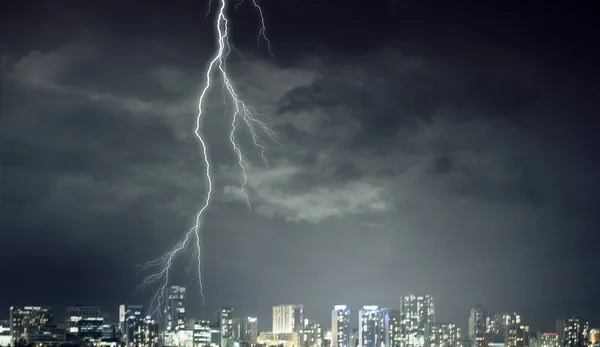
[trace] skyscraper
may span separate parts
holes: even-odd
[[[142,318],[131,315],[126,320],[127,324],[126,325],[127,329],[125,333],[125,338],[127,347],[154,347],[158,346],[159,338],[159,325],[150,315]]]
[[[258,322],[256,317],[243,317],[233,319],[232,338],[234,342],[238,342],[242,346],[246,345],[249,346],[255,344],[258,336]]]
[[[279,305],[277,306],[273,306],[273,327],[272,332],[276,334],[287,334],[295,332],[299,334],[302,329],[303,317],[303,305]]]
[[[376,306],[364,306],[359,312],[359,327],[358,331],[359,335],[358,340],[360,347],[374,347],[389,346],[389,310],[386,308],[379,308]]]
[[[350,347],[350,340],[351,336],[350,325],[350,311],[346,305],[335,305],[332,314],[332,328],[331,343],[331,347]]]
[[[402,298],[401,302],[402,328],[402,347],[423,347],[425,343],[425,324],[435,322],[434,298],[428,295],[422,296],[417,296],[410,294]]]
[[[321,325],[305,318],[303,325],[303,328],[300,335],[300,345],[303,347],[323,347],[323,331]]]
[[[401,313],[400,309],[391,309],[388,311],[389,317],[389,322],[388,335],[389,347],[400,347],[402,339],[401,322]]]
[[[505,328],[505,344],[504,342],[505,347],[522,347],[529,346],[529,327],[524,325],[516,324],[507,324]]]
[[[193,330],[193,341],[194,347],[206,347],[210,346],[211,342],[211,333],[210,322],[206,320],[198,320],[194,321]]]
[[[219,323],[221,335],[221,347],[228,347],[233,345],[234,341],[234,329],[233,308],[221,308],[219,311]]]
[[[359,312],[359,326],[358,330],[359,336],[359,347],[376,347],[380,343],[378,334],[379,330],[379,314],[377,306],[364,306]]]
[[[469,318],[468,331],[469,337],[472,342],[472,347],[484,347],[488,345],[485,338],[486,330],[486,326],[487,312],[482,306],[478,305],[476,307],[471,309]]]
[[[165,309],[166,325],[166,331],[177,331],[185,329],[185,310],[184,305],[186,289],[185,287],[177,286],[172,286],[169,290],[167,304]]]
[[[566,320],[560,321],[557,323],[557,327],[562,327],[562,332],[557,332],[562,340],[558,342],[563,346],[561,347],[583,347],[587,346],[588,342],[589,330],[589,323],[581,318],[574,317]]]
[[[378,314],[379,325],[378,326],[378,345],[388,347],[391,345],[389,328],[389,319],[390,321],[389,313],[390,309],[386,308],[380,308]]]
[[[128,326],[134,322],[136,322],[144,319],[143,313],[144,309],[142,305],[137,305],[123,304],[119,306],[119,317],[118,330],[124,341],[128,346],[134,341],[129,339],[132,336],[127,333],[131,330]]]

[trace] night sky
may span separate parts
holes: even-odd
[[[238,315],[258,316],[262,330],[270,330],[272,304],[304,303],[305,315],[329,326],[333,304],[399,306],[400,296],[410,292],[435,296],[438,321],[454,321],[465,329],[470,308],[480,303],[491,311],[517,311],[534,330],[554,330],[554,319],[578,314],[600,327],[599,184],[599,31],[592,8],[524,2],[520,6],[487,2],[264,0],[263,5],[274,57],[269,56],[263,41],[257,46],[258,19],[250,2],[230,11],[232,41],[241,54],[232,53],[227,67],[239,92],[279,134],[281,145],[269,141],[269,171],[263,166],[245,136],[243,141],[254,164],[250,192],[252,212],[239,199],[240,176],[227,137],[228,121],[219,86],[208,95],[203,130],[210,145],[216,191],[202,231],[205,305],[201,303],[198,283],[184,271],[192,259],[189,253],[178,258],[172,283],[188,286],[187,313],[212,319],[218,306],[232,306]],[[0,319],[8,318],[10,305],[52,305],[60,317],[68,304],[98,305],[114,317],[121,302],[148,304],[151,291],[134,292],[141,280],[134,266],[155,258],[176,244],[191,225],[206,192],[201,153],[193,132],[204,69],[215,48],[212,15],[205,19],[206,1],[167,1],[144,5],[137,1],[46,1],[2,1],[2,41],[0,142],[1,176],[0,234]]]

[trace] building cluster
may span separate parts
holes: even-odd
[[[468,340],[472,347],[600,347],[600,329],[590,329],[588,321],[578,318],[561,319],[556,322],[556,332],[534,333],[530,331],[529,326],[523,323],[519,314],[515,313],[490,313],[480,306],[471,309],[468,326]]]
[[[143,305],[124,304],[119,306],[118,320],[114,323],[96,307],[80,306],[68,307],[65,320],[57,321],[50,307],[31,306],[11,307],[9,320],[0,322],[0,346],[56,346],[61,345],[127,347],[600,347],[600,330],[589,328],[588,322],[578,318],[572,318],[557,321],[556,332],[531,333],[528,326],[522,323],[518,313],[489,313],[479,305],[470,311],[467,335],[462,333],[455,323],[436,321],[435,300],[430,296],[407,295],[401,298],[399,308],[388,308],[371,305],[364,306],[354,313],[345,305],[334,305],[331,317],[331,329],[305,317],[302,305],[276,305],[272,311],[272,330],[259,332],[257,317],[236,317],[233,308],[220,308],[213,320],[195,319],[188,317],[185,306],[186,291],[184,287],[172,286],[168,291],[161,317],[146,316]]]

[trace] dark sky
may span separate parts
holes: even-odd
[[[239,315],[257,315],[262,329],[270,330],[272,304],[304,303],[305,315],[329,325],[333,304],[399,306],[400,296],[410,292],[434,295],[439,321],[453,321],[465,328],[470,307],[480,303],[492,311],[518,311],[534,329],[553,330],[555,319],[568,314],[581,315],[600,326],[598,165],[599,33],[592,8],[524,2],[519,4],[419,1],[335,1],[263,0],[265,15],[274,58],[255,42],[259,23],[250,2],[230,13],[232,41],[242,56],[233,53],[227,67],[241,96],[259,112],[269,115],[282,143],[269,145],[270,171],[256,160],[249,190],[253,206],[251,214],[238,197],[239,172],[227,140],[227,117],[219,86],[208,96],[203,128],[210,145],[216,192],[203,229],[203,266],[206,306],[202,306],[196,281],[184,271],[191,259],[189,253],[178,258],[172,283],[189,287],[188,313],[211,317],[218,306],[233,306]],[[2,1],[2,39],[0,145],[2,183],[0,217],[1,318],[7,318],[10,304],[50,304],[61,314],[67,304],[99,305],[113,315],[121,302],[148,304],[150,291],[134,292],[140,280],[133,267],[161,255],[187,232],[206,192],[200,148],[192,133],[206,64],[215,47],[212,16],[205,20],[205,1],[143,2],[138,1]]]

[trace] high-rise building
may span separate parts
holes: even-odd
[[[389,323],[390,319],[389,315],[390,309],[386,308],[380,308],[378,316],[379,322],[378,340],[379,346],[391,347],[390,334],[390,327]]]
[[[165,330],[168,332],[173,331],[185,330],[185,308],[184,306],[186,289],[185,287],[177,286],[172,286],[170,289],[169,287],[167,304],[165,308],[165,312],[166,324]]]
[[[303,328],[300,335],[300,347],[323,347],[323,331],[321,325],[311,320],[304,319]]]
[[[528,335],[529,331],[529,327],[524,325],[516,324],[507,324],[505,328],[505,340],[504,347],[524,347],[529,346],[529,339]]]
[[[119,334],[124,342],[128,345],[130,345],[134,342],[130,339],[131,335],[127,333],[131,330],[128,325],[132,323],[144,319],[143,311],[144,313],[144,307],[141,305],[123,304],[119,306],[119,319],[118,326]]]
[[[246,341],[252,346],[256,345],[256,340],[259,334],[258,321],[257,317],[247,317],[246,339]]]
[[[211,346],[221,346],[221,329],[220,322],[217,323],[210,326],[211,336]]]
[[[142,305],[123,304],[119,306],[119,323],[124,323],[128,317],[132,316],[132,315],[139,318],[143,318],[143,313],[144,309],[143,305]]]
[[[335,305],[332,314],[332,320],[331,343],[331,347],[350,347],[350,340],[351,336],[350,325],[350,311],[346,305]]]
[[[425,347],[462,347],[462,342],[460,329],[454,324],[450,323],[446,324],[434,323],[427,323],[425,326]]]
[[[478,305],[476,307],[471,309],[469,318],[468,333],[469,338],[472,343],[472,347],[487,347],[486,334],[486,326],[487,312],[482,306]]]
[[[194,347],[210,347],[211,341],[211,331],[210,322],[206,320],[200,320],[194,322],[193,327],[193,339]]]
[[[400,347],[402,339],[401,322],[401,313],[400,309],[389,309],[389,321],[388,338],[390,347]]]
[[[389,309],[385,308],[379,308],[376,306],[364,306],[359,312],[358,346],[363,347],[373,347],[390,346],[389,337]]]
[[[255,344],[259,333],[258,330],[258,322],[256,317],[246,317],[242,318],[233,318],[232,338],[234,342],[238,342],[242,346],[251,346]]]
[[[17,306],[10,306],[10,328],[13,344],[20,344],[24,338],[24,335],[29,335],[33,334],[43,326],[53,323],[53,316],[51,308],[47,307],[33,306],[27,306],[23,307]]]
[[[486,319],[486,339],[488,344],[504,344],[506,340],[506,334],[508,327],[517,325],[518,327],[521,323],[521,318],[519,314],[514,312],[512,313],[498,313],[489,315]]]
[[[132,315],[126,319],[126,325],[127,329],[125,332],[125,339],[128,347],[157,347],[159,342],[159,324],[149,316],[142,318]]]
[[[364,306],[359,312],[359,326],[358,331],[359,335],[358,342],[360,347],[376,347],[380,342],[378,338],[379,326],[379,314],[377,306]]]
[[[221,347],[229,347],[233,345],[234,341],[234,327],[233,308],[221,308],[219,311],[219,323],[221,335]]]
[[[435,307],[433,297],[428,295],[422,296],[418,296],[410,294],[401,299],[401,309],[402,321],[401,325],[402,329],[402,347],[423,347],[425,343],[425,324],[435,322]]]
[[[557,322],[557,327],[563,328],[561,332],[557,331],[561,339],[560,342],[562,347],[583,347],[587,346],[589,338],[589,323],[585,320],[578,318],[575,317],[565,320]]]
[[[303,305],[280,305],[276,306],[273,306],[273,333],[278,334],[287,334],[295,332],[299,334],[302,329],[303,317]]]

